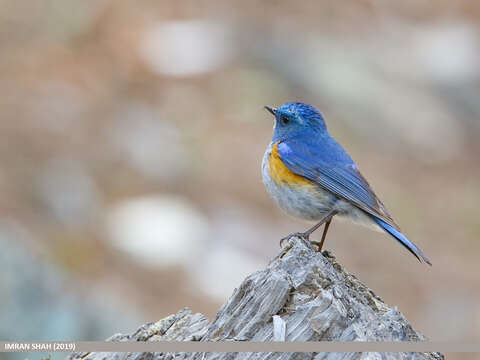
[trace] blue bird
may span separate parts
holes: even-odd
[[[421,261],[431,264],[419,248],[404,236],[380,200],[375,194],[366,180],[361,174],[355,163],[339,143],[329,134],[322,114],[312,105],[299,102],[290,102],[278,108],[264,106],[275,117],[275,122],[272,140],[265,153],[262,164],[262,173],[263,181],[270,196],[290,215],[316,223],[313,227],[305,232],[292,234],[282,239],[281,242],[293,236],[299,236],[308,242],[311,234],[322,225],[325,224],[321,242],[317,243],[320,252],[333,217],[337,216],[349,219],[378,231],[387,232]]]

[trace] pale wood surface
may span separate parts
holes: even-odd
[[[115,335],[108,340],[121,341],[157,341],[164,340],[187,341],[271,341],[283,338],[287,341],[426,341],[425,337],[413,329],[396,307],[389,307],[375,294],[341,266],[329,252],[317,253],[298,238],[292,238],[266,268],[247,277],[218,312],[216,318],[211,322],[201,314],[192,314],[189,309],[184,309],[157,322],[144,325],[131,335]],[[157,360],[186,359],[198,360],[253,359],[417,359],[444,359],[440,353],[208,353],[178,353],[174,354],[158,353],[75,353],[70,356],[70,360],[127,360]]]

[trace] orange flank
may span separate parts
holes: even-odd
[[[292,172],[285,166],[278,153],[278,142],[273,145],[271,153],[269,159],[269,172],[270,176],[274,182],[278,185],[285,185],[302,187],[309,186],[314,186],[311,182],[303,177]]]

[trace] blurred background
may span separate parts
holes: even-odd
[[[432,340],[472,341],[480,339],[480,284],[478,257],[480,250],[480,120],[480,3],[467,0],[408,1],[364,0],[344,2],[320,1],[297,2],[143,1],[84,0],[4,1],[0,1],[0,339],[7,340],[100,340],[118,332],[130,332],[143,323],[158,320],[187,306],[213,319],[217,310],[247,274],[263,268],[278,251],[279,238],[310,226],[284,215],[267,195],[261,180],[260,163],[272,131],[273,119],[262,107],[293,101],[305,101],[322,109],[331,133],[346,147],[402,229],[431,259],[434,267],[424,266],[388,236],[344,222],[333,221],[325,248],[391,306],[397,306],[416,328]],[[21,359],[25,354],[9,354],[9,359]]]

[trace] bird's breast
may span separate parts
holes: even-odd
[[[283,162],[278,152],[278,141],[272,145],[270,154],[268,158],[269,166],[269,174],[271,178],[276,184],[280,186],[285,185],[296,187],[312,187],[314,186],[310,181],[299,175],[294,173],[287,168]]]
[[[335,197],[331,194],[303,177],[290,171],[284,164],[278,152],[278,143],[273,143],[268,147],[263,159],[262,168],[262,173],[263,181],[269,194],[278,204],[281,208],[291,215],[300,218],[313,221],[320,218],[331,209],[335,201]]]

